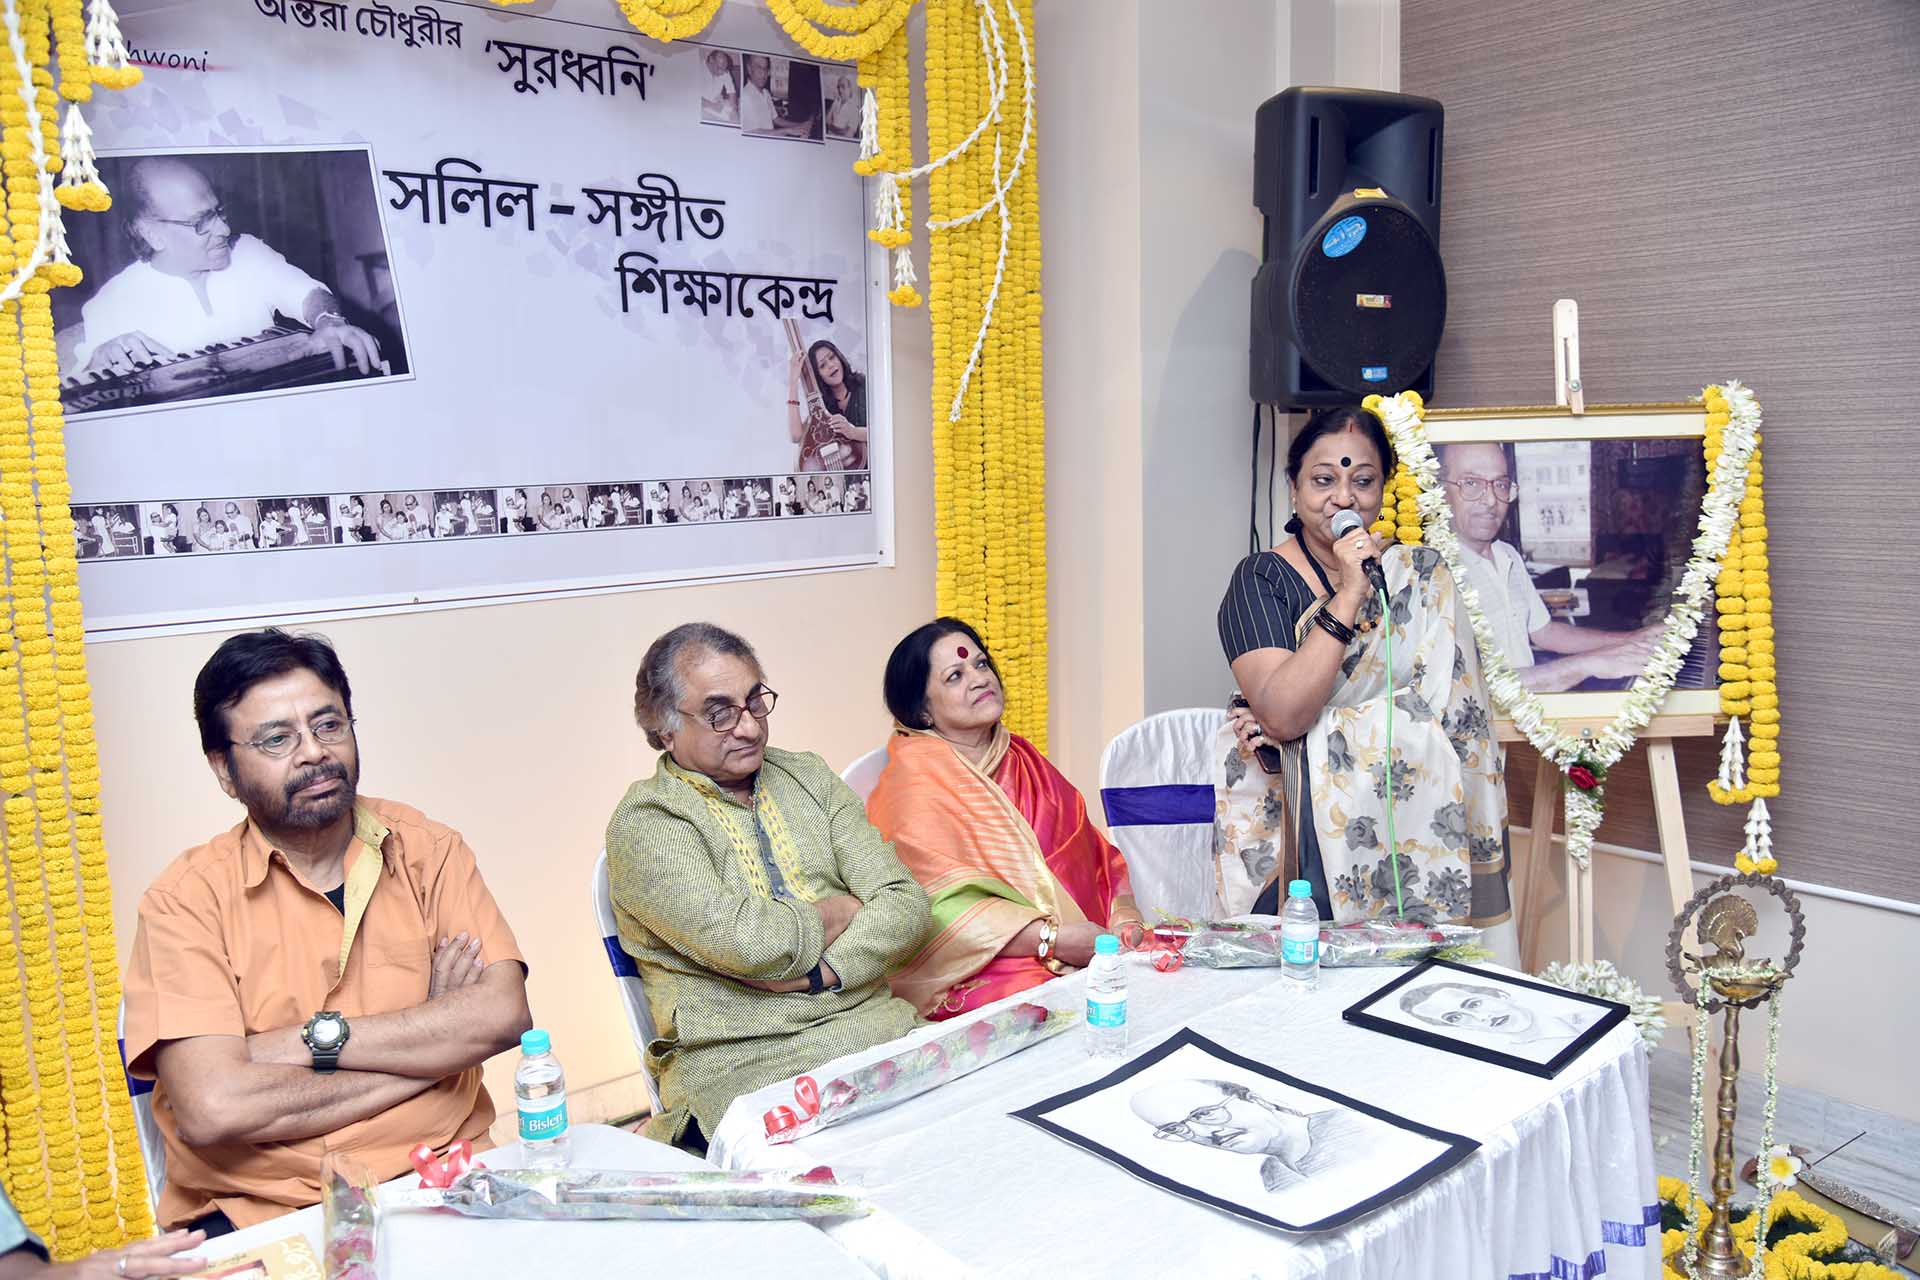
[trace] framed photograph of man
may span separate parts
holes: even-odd
[[[1562,410],[1433,410],[1426,415],[1426,434],[1434,450],[1463,566],[1501,651],[1520,679],[1555,717],[1611,718],[1631,683],[1645,671],[1690,558],[1707,487],[1703,452],[1704,414],[1697,406],[1624,407],[1618,413],[1604,407],[1577,418]],[[1709,610],[1662,709],[1669,714],[1710,714],[1717,710],[1718,639]]]
[[[64,408],[71,415],[140,411],[214,399],[307,390],[407,376],[410,359],[368,147],[123,152],[99,156],[100,175],[115,197],[110,213],[67,221],[73,259],[86,273],[82,284],[53,294]]]
[[[745,51],[739,55],[744,79],[740,89],[739,125],[743,135],[815,142],[824,142],[822,67],[807,61]]]
[[[1303,1232],[1336,1228],[1409,1193],[1470,1155],[1480,1144],[1470,1139],[1427,1127],[1236,1054],[1186,1028],[1157,1047],[1100,1078],[1012,1114],[1156,1186],[1239,1217],[1284,1231]]]
[[[1624,1005],[1481,968],[1430,959],[1344,1011],[1344,1020],[1393,1036],[1544,1078],[1552,1078],[1629,1015]]]
[[[740,56],[732,51],[715,48],[706,51],[703,60],[705,72],[699,102],[701,123],[736,128],[740,126],[740,95],[741,81]]]

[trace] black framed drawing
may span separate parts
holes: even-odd
[[[1553,1078],[1629,1015],[1625,1005],[1502,973],[1437,959],[1429,960],[1343,1011],[1345,1020],[1381,1033],[1543,1078]]]
[[[1167,1041],[1098,1079],[1029,1106],[1012,1114],[1176,1195],[1285,1232],[1310,1232],[1340,1227],[1415,1190],[1477,1150],[1479,1142],[1422,1125],[1237,1054],[1184,1027]]]

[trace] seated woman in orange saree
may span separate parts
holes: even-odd
[[[867,803],[868,815],[931,898],[934,924],[926,945],[892,980],[893,992],[930,1019],[945,1019],[1029,988],[1089,963],[1097,936],[1138,920],[1123,856],[1089,820],[1084,798],[1034,746],[1001,724],[1005,698],[997,670],[975,630],[957,619],[945,618],[917,629],[896,647],[887,666],[885,693],[896,722],[887,765]]]

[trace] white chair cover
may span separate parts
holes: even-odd
[[[606,953],[614,974],[630,1031],[641,1056],[640,1072],[653,1112],[662,1110],[656,1083],[645,1067],[646,1046],[657,1034],[637,965],[621,944],[610,898],[606,854],[604,848],[595,863],[592,891],[595,916]]]
[[[888,761],[888,748],[883,745],[856,759],[842,771],[842,778],[863,802],[869,797]]]
[[[1210,758],[1216,735],[1227,716],[1223,709],[1190,708],[1151,715],[1120,733],[1103,752],[1100,777],[1101,797],[1109,834],[1127,859],[1135,898],[1149,924],[1162,913],[1199,919],[1214,916],[1217,907],[1213,849],[1215,802]]]
[[[126,1078],[136,1124],[138,1141],[145,1167],[152,1202],[157,1208],[165,1176],[166,1156],[164,1138],[154,1118],[152,1092],[155,1086],[152,1081],[137,1079],[128,1074]],[[119,1050],[124,1070],[126,1063],[124,1024],[125,1020],[125,1004],[123,999],[117,1015],[117,1036]]]

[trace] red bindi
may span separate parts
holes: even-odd
[[[959,646],[957,650],[959,659],[965,660],[969,655],[969,650],[964,646]]]

